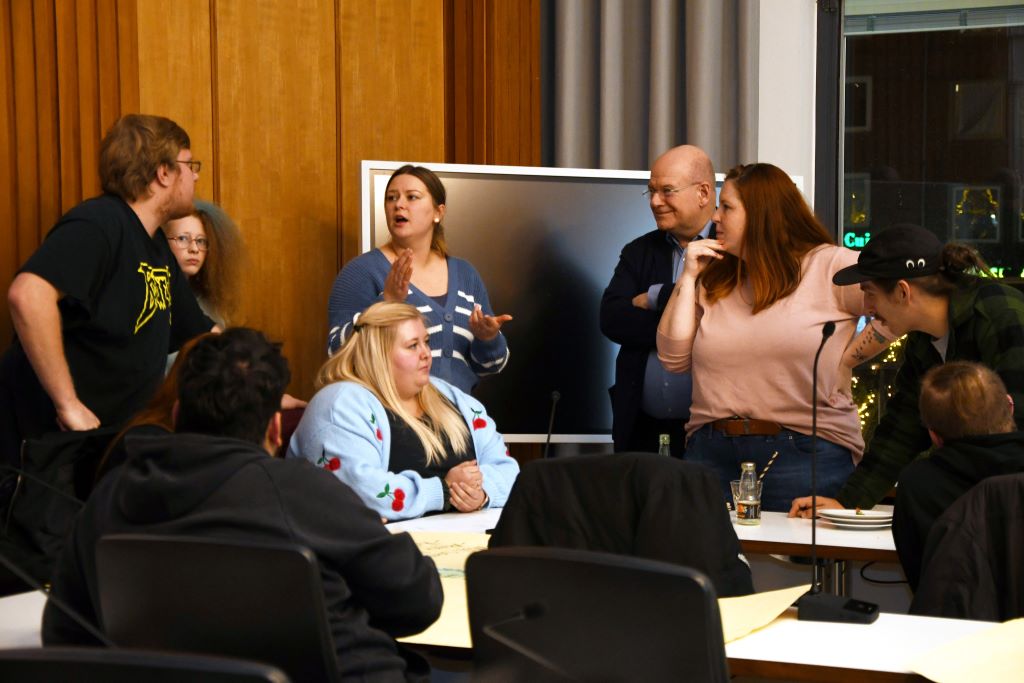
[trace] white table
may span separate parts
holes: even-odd
[[[760,526],[739,525],[734,520],[733,525],[745,553],[761,554],[810,555],[811,519],[787,518],[784,512],[764,512]],[[891,528],[876,530],[852,530],[836,528],[818,519],[817,530],[817,556],[824,559],[890,562],[898,562]],[[887,506],[876,506],[875,510],[892,510]]]
[[[490,508],[480,511],[468,513],[446,513],[402,521],[387,523],[386,528],[393,533],[405,531],[440,531],[474,533],[483,533],[495,527],[501,515],[502,508]]]
[[[872,625],[840,624],[798,621],[794,608],[765,627],[725,646],[731,675],[815,681],[926,681],[911,671],[908,665],[917,657],[961,638],[995,626],[989,622],[934,618],[882,613]]]
[[[811,521],[807,519],[791,518],[780,512],[765,512],[762,516],[762,524],[755,526],[738,525],[734,520],[733,525],[745,553],[762,554],[810,555]],[[863,531],[834,528],[819,520],[817,531],[818,556],[825,559],[893,562],[898,561],[890,529]],[[495,527],[501,514],[501,508],[495,508],[472,513],[448,513],[388,524],[387,528],[393,532],[406,531],[454,531],[482,533]]]
[[[0,600],[0,649],[41,647],[41,620],[46,598],[41,592],[29,592],[6,597]]]
[[[792,610],[767,626],[725,646],[731,674],[791,680],[836,681],[898,681],[921,680],[909,668],[909,662],[918,655],[993,625],[987,622],[882,614],[874,624],[866,626],[797,621]],[[40,626],[45,597],[37,591],[0,598],[0,649],[40,647]]]

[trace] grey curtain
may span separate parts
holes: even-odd
[[[756,160],[758,3],[751,0],[550,0],[552,7],[547,16],[553,25],[547,33],[549,68],[544,77],[554,79],[547,91],[554,102],[549,111],[548,159],[560,167],[647,169],[657,155],[676,144],[696,144],[707,150],[718,171],[738,163]]]

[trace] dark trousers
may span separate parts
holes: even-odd
[[[16,365],[9,350],[0,360],[0,465],[20,466],[21,445],[24,439],[37,437],[44,433],[59,431],[54,405],[42,389],[34,373]],[[14,487],[17,475],[4,467],[0,474],[0,508],[5,507]]]

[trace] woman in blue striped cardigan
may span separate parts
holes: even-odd
[[[470,393],[482,376],[501,372],[510,354],[500,327],[512,316],[493,315],[486,289],[478,273],[469,262],[448,255],[442,222],[445,213],[446,191],[438,176],[424,167],[404,165],[393,173],[385,190],[385,215],[391,239],[384,245],[350,261],[338,275],[333,285],[328,306],[328,353],[335,353],[350,333],[361,312],[376,301],[406,302],[416,307],[424,316],[430,336],[433,359],[432,374]]]

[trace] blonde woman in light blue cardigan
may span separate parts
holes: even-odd
[[[388,520],[408,519],[431,512],[450,511],[466,512],[503,505],[519,470],[481,402],[445,381],[430,377],[431,359],[429,341],[421,313],[406,303],[378,303],[365,310],[347,344],[321,368],[317,382],[321,387],[308,406],[290,443],[288,457],[302,457],[329,471],[353,489],[367,505]]]

